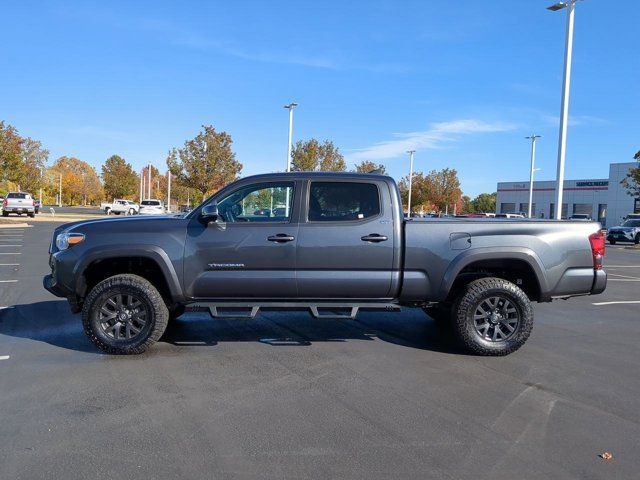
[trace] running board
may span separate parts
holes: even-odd
[[[345,319],[350,320],[355,319],[360,310],[371,310],[400,311],[400,307],[396,304],[387,302],[382,303],[376,302],[280,302],[252,302],[248,301],[242,302],[224,301],[226,302],[195,302],[186,305],[186,311],[191,312],[207,311],[214,318],[224,318],[253,319],[261,309],[285,310],[290,309],[308,309],[313,317],[319,319]],[[344,313],[336,313],[336,310],[349,310]]]

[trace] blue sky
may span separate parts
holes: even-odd
[[[295,111],[294,139],[332,139],[345,155],[350,167],[362,158],[382,162],[396,179],[408,172],[407,148],[416,147],[415,170],[449,167],[457,168],[466,195],[495,190],[496,182],[528,179],[529,144],[523,137],[532,133],[543,135],[538,145],[538,179],[554,179],[566,14],[545,10],[551,0],[367,1],[284,2],[246,1],[154,2],[8,2],[3,5],[0,35],[0,118],[16,126],[22,134],[41,140],[51,153],[50,161],[62,155],[73,155],[98,167],[110,154],[120,154],[138,168],[150,161],[164,169],[167,150],[196,135],[203,123],[231,133],[237,158],[244,164],[243,175],[284,169],[288,120],[284,104],[294,100],[301,105]],[[609,162],[630,161],[640,146],[640,59],[637,30],[640,19],[640,2],[585,0],[577,5],[566,178],[607,177]]]

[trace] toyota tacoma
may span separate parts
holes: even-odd
[[[392,178],[379,174],[297,172],[246,177],[222,188],[189,213],[172,216],[109,218],[68,223],[55,229],[50,248],[50,273],[44,279],[44,287],[56,296],[67,298],[73,312],[81,312],[84,331],[97,347],[111,354],[141,354],[162,336],[168,323],[186,311],[206,311],[213,317],[254,318],[260,309],[308,309],[315,318],[354,318],[360,310],[398,311],[402,307],[422,307],[435,321],[448,323],[465,349],[479,355],[507,355],[525,344],[534,324],[532,303],[604,292],[607,276],[603,269],[604,237],[598,222],[482,218],[404,219],[399,189]]]

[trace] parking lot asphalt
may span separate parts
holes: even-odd
[[[485,358],[466,355],[459,351],[449,336],[419,309],[403,309],[402,313],[363,313],[354,321],[313,320],[305,313],[265,312],[253,320],[212,320],[203,314],[187,314],[170,326],[164,338],[147,354],[135,357],[114,357],[100,354],[83,335],[79,317],[71,314],[65,301],[43,290],[40,279],[48,271],[47,250],[54,224],[41,222],[30,228],[0,230],[0,479],[170,478],[285,478],[604,479],[639,478],[640,462],[640,251],[617,245],[607,249],[608,290],[602,295],[535,305],[536,322],[532,336],[521,350],[505,358]],[[614,454],[609,462],[599,457],[604,451]]]

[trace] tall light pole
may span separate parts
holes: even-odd
[[[43,173],[43,167],[41,167],[40,170],[40,179],[39,198],[40,208],[42,208],[42,191]]]
[[[140,202],[142,202],[144,193],[144,169],[142,169],[140,177]]]
[[[566,0],[568,1],[559,2],[547,8],[552,11],[567,9],[566,37],[564,63],[564,70],[562,92],[558,148],[557,173],[557,190],[555,214],[555,219],[561,219],[562,213],[565,161],[569,98],[572,57],[573,41],[574,15],[575,4],[580,0]]]
[[[283,107],[289,110],[289,120],[288,141],[286,170],[288,173],[291,169],[291,163],[292,143],[293,121],[293,112],[294,108],[298,106],[298,103],[293,102]]]
[[[167,181],[168,185],[167,190],[167,213],[170,213],[171,209],[170,208],[171,186],[171,171],[168,171],[167,174],[168,178]]]
[[[411,206],[412,186],[413,166],[414,160],[414,156],[415,150],[410,150],[406,152],[409,153],[410,157],[410,169],[409,180],[408,203],[408,218],[411,218]]]
[[[532,140],[531,141],[530,169],[530,182],[529,191],[528,214],[528,218],[530,219],[532,215],[532,210],[533,188],[534,181],[535,163],[535,149],[536,139],[541,137],[540,135],[536,135],[532,134],[532,135],[524,138]]]
[[[291,167],[292,143],[293,125],[293,109],[299,105],[293,101],[289,104],[283,107],[289,110],[289,118],[288,141],[286,171],[290,173]],[[290,191],[288,187],[286,190],[285,209],[285,213],[288,218],[289,215]]]
[[[147,186],[148,190],[148,194],[147,198],[150,199],[151,197],[151,165],[149,162],[148,169],[148,184]]]

